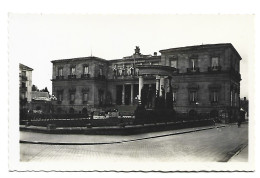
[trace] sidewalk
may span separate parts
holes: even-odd
[[[147,133],[135,135],[119,136],[121,135],[93,135],[71,134],[56,134],[36,133],[30,132],[20,131],[20,143],[43,144],[69,145],[85,145],[106,144],[121,143],[126,142],[130,142],[160,137],[164,137],[168,136],[188,133],[195,132],[212,129],[219,129],[219,128],[228,126],[229,125],[219,124],[221,125],[213,126],[207,126],[194,128],[190,128],[175,130],[156,132]]]

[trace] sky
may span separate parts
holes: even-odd
[[[240,97],[248,97],[248,81],[252,76],[247,73],[253,67],[254,57],[254,16],[250,15],[93,15],[71,14],[64,15],[46,14],[9,14],[9,61],[22,63],[34,69],[32,82],[40,89],[47,87],[51,92],[52,64],[50,61],[54,60],[88,56],[92,55],[106,59],[119,59],[133,54],[135,46],[139,46],[142,54],[152,54],[163,49],[205,44],[226,43],[232,43],[241,56],[240,71],[242,76]]]

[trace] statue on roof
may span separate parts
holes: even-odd
[[[136,46],[135,50],[135,54],[140,54],[140,50],[139,46]]]

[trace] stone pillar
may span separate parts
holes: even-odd
[[[122,105],[125,105],[125,85],[123,85],[122,90]]]
[[[167,92],[170,92],[171,82],[172,77],[169,76],[168,79],[168,88]]]
[[[160,93],[160,76],[156,76],[156,95],[158,90],[158,93]]]
[[[131,105],[133,105],[134,97],[134,84],[131,84],[131,100],[130,98]]]
[[[165,92],[165,87],[164,83],[165,85],[164,81],[164,77],[161,77],[160,80],[160,95],[161,97],[163,93],[162,92],[161,88],[163,87]]]
[[[139,96],[138,98],[140,101],[141,97],[141,91],[143,87],[143,76],[139,76],[139,92],[138,96]]]

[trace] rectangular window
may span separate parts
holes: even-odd
[[[99,71],[99,75],[101,75],[102,77],[103,73],[103,68],[100,68]]]
[[[177,68],[177,60],[171,60],[170,62],[170,66],[176,68]]]
[[[190,91],[190,102],[194,103],[197,102],[197,91]]]
[[[22,71],[22,76],[26,76],[26,71]]]
[[[25,99],[25,93],[23,91],[21,94],[21,98],[24,99]]]
[[[213,63],[211,63],[212,67],[218,67],[219,65],[219,58],[217,57],[213,57],[211,62]]]
[[[211,91],[211,96],[210,100],[213,104],[214,103],[218,102],[219,98],[218,94],[219,95],[218,93],[220,92],[216,91]]]
[[[191,65],[192,69],[195,69],[196,67],[196,59],[191,59]]]
[[[70,101],[74,101],[75,99],[75,93],[70,93]]]
[[[85,74],[89,74],[89,66],[84,66],[83,73]]]
[[[173,102],[176,102],[176,92],[174,90],[173,95]]]
[[[24,82],[22,82],[22,88],[25,88],[26,87],[26,83]]]
[[[58,71],[58,76],[63,76],[63,68],[59,68]]]
[[[75,67],[71,67],[71,75],[75,75]]]
[[[57,101],[58,99],[58,101],[62,101],[63,99],[63,97],[62,93],[58,93]]]
[[[86,102],[88,101],[88,93],[84,93],[83,96],[83,101]]]
[[[119,69],[118,72],[119,72],[119,76],[123,75],[122,74],[122,69]]]

